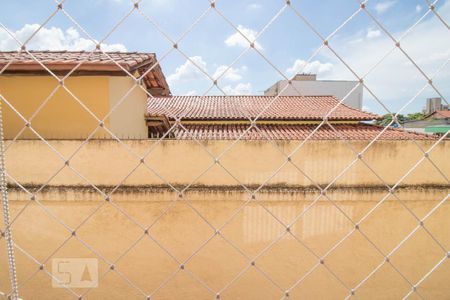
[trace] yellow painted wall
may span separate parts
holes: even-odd
[[[194,141],[164,141],[156,146],[152,140],[128,140],[124,142],[136,156],[130,155],[123,145],[111,140],[97,140],[86,143],[69,164],[91,182],[108,191],[120,182],[123,186],[113,194],[110,203],[67,167],[48,182],[49,186],[37,194],[37,202],[30,202],[29,195],[11,181],[9,192],[13,220],[13,233],[17,245],[16,256],[20,293],[24,299],[73,299],[74,295],[64,289],[52,287],[50,278],[44,271],[51,272],[53,258],[97,258],[99,263],[100,286],[89,291],[83,299],[145,299],[145,295],[152,294],[152,299],[214,299],[216,293],[223,290],[220,299],[281,299],[288,288],[291,299],[342,299],[385,259],[364,237],[362,231],[384,254],[392,251],[419,223],[412,213],[421,219],[449,195],[450,187],[445,178],[450,172],[450,165],[447,158],[450,144],[446,141],[435,147],[429,156],[441,172],[426,160],[404,180],[408,186],[396,190],[397,198],[388,195],[381,181],[358,161],[328,194],[340,211],[328,199],[321,199],[313,207],[308,208],[319,192],[308,187],[311,183],[293,167],[282,169],[280,175],[267,182],[267,188],[258,194],[255,200],[242,207],[251,198],[235,180],[218,166],[214,166],[195,183],[181,199],[160,179],[139,163],[139,157],[153,149],[146,163],[173,185],[185,186],[204,172],[213,159]],[[390,258],[391,263],[412,283],[416,283],[442,259],[450,247],[450,206],[447,200],[423,223],[444,249],[420,227]],[[64,163],[41,141],[18,141],[7,145],[6,160],[8,173],[30,190],[35,190],[51,178]],[[244,184],[255,186],[264,182],[284,161],[272,143],[257,141],[242,141],[219,161]],[[310,141],[292,159],[305,172],[321,184],[327,184],[353,160],[356,155],[341,141]],[[415,144],[407,141],[380,141],[363,156],[367,163],[389,184],[396,183],[423,155]],[[412,289],[390,264],[383,264],[371,278],[355,291],[359,299],[400,299]],[[450,259],[446,261],[416,289],[424,299],[449,299]],[[4,239],[0,239],[0,291],[8,291],[8,274]],[[49,141],[65,158],[82,145],[81,141]],[[210,141],[202,144],[217,156],[230,145],[232,141]],[[288,152],[298,146],[299,141],[275,142],[284,151]],[[117,274],[107,269],[113,262],[117,271],[127,276],[138,289],[132,287]],[[358,222],[373,208],[371,215],[360,224],[360,231],[356,231],[342,211],[354,222]],[[285,226],[306,210],[304,214],[292,227],[291,234],[286,235]],[[252,259],[275,283],[268,280],[249,263]],[[368,142],[356,141],[350,145],[359,152]],[[433,146],[433,141],[419,141],[419,145],[426,150]],[[158,219],[148,232],[157,242],[144,235],[144,229]],[[189,258],[196,253],[181,272],[178,264]],[[313,267],[317,268],[296,286],[297,281]],[[223,237],[214,235],[214,230],[228,222],[221,230]],[[193,208],[208,220],[213,229],[200,218]],[[348,239],[332,250],[333,246],[348,234]],[[318,258],[326,255],[325,266],[318,264]],[[227,286],[242,270],[247,270],[231,285]],[[69,228],[77,228],[82,223],[74,238]],[[87,289],[73,289],[77,294],[85,293]],[[278,221],[259,205],[260,203],[276,217]],[[204,282],[211,290],[198,282],[192,276]],[[43,261],[45,265],[43,272],[38,269]],[[88,244],[92,249],[86,248],[79,240]],[[330,270],[343,282],[334,279]],[[207,240],[206,247],[196,252]],[[161,285],[172,274],[172,279]],[[235,246],[225,242],[224,237]]]
[[[133,80],[127,77],[105,76],[71,76],[65,82],[67,88],[71,92],[65,91],[52,76],[0,76],[0,94],[28,121],[44,101],[48,101],[32,120],[31,125],[41,136],[47,139],[73,139],[86,138],[98,127],[98,123],[92,115],[77,102],[70,92],[80,100],[90,111],[100,119],[104,119],[108,115],[105,122],[106,128],[120,138],[147,138],[147,128],[144,117],[147,98],[145,92],[137,86],[129,94],[128,92],[134,85]],[[38,139],[37,135],[25,126],[25,121],[4,101],[3,106],[6,138],[11,139],[17,136],[21,139]],[[110,134],[102,128],[98,128],[92,138],[111,138]]]
[[[125,139],[144,139],[148,137],[148,130],[144,116],[147,108],[147,95],[139,86],[135,86],[133,80],[128,77],[109,77],[109,87],[110,103],[109,110],[111,111],[109,128],[117,137]]]
[[[97,127],[98,123],[77,101],[70,93],[60,86],[55,78],[48,76],[0,76],[0,94],[28,121],[44,101],[48,100],[39,113],[37,113],[31,122],[31,126],[42,136],[49,139],[74,138],[86,138]],[[65,81],[66,87],[93,113],[100,119],[104,117],[109,109],[109,78],[97,76],[82,77],[72,76]],[[5,137],[11,139],[20,134],[18,138],[23,139],[34,139],[38,138],[30,129],[25,129],[25,121],[18,116],[6,103],[2,103],[4,115],[4,121]],[[95,136],[102,136],[106,134],[102,129]]]

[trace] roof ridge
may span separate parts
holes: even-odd
[[[333,96],[334,98],[340,102],[340,105],[342,105],[348,108],[348,109],[360,112],[364,112],[365,113],[370,114],[377,117],[378,118],[382,117],[381,116],[377,114],[375,114],[371,112],[366,111],[362,109],[357,109],[348,105],[343,102],[343,100],[339,100],[337,97]]]

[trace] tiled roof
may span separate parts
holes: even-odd
[[[450,110],[440,110],[442,111],[438,111],[434,112],[431,116],[434,118],[438,118],[440,119],[443,118],[450,118]]]
[[[180,127],[173,130],[174,135],[171,135],[172,138],[184,140],[194,139],[201,140],[236,140],[251,126],[247,125],[223,125],[183,125],[186,130]],[[310,139],[315,140],[373,140],[384,128],[379,126],[364,124],[334,124],[332,129],[328,124],[323,124],[318,130],[313,133]],[[317,128],[318,124],[314,125],[266,125],[260,124],[257,128],[253,127],[243,135],[242,140],[263,140],[267,139],[274,140],[301,140],[305,139]],[[408,140],[412,139],[417,140],[435,139],[435,137],[429,135],[407,131],[401,129],[387,128],[377,140]]]
[[[379,116],[352,108],[342,104],[333,96],[282,96],[278,97],[272,96],[176,96],[172,97],[163,97],[155,99],[148,99],[147,116],[165,115],[171,119],[175,117],[181,117],[182,119],[203,120],[226,119],[230,120],[237,119],[257,118],[261,120],[320,120],[330,112],[334,107],[338,106],[327,119],[332,120],[369,120],[378,119]]]
[[[152,53],[124,52],[108,52],[104,53],[100,52],[70,51],[34,51],[24,52],[11,51],[9,52],[0,52],[0,70],[4,69],[2,74],[32,73],[37,72],[44,73],[48,72],[34,59],[36,59],[53,72],[58,73],[70,71],[76,67],[75,74],[118,72],[125,76],[123,69],[132,74],[136,71],[141,75],[154,65],[153,69],[147,73],[144,79],[147,88],[152,89],[162,89],[162,95],[166,96],[170,95],[170,91],[159,64],[155,65],[157,62],[156,55]]]
[[[131,70],[137,66],[149,60],[155,61],[156,59],[154,53],[139,53],[135,52],[131,53],[125,52],[107,52],[106,55],[101,52],[71,51],[28,51],[31,53],[14,51],[12,52],[0,52],[0,64],[5,64],[11,61],[13,66],[24,65],[31,65],[38,64],[33,58],[33,57],[46,65],[50,65],[57,64],[62,66],[73,65],[85,60],[87,61],[82,64],[86,66],[93,64],[108,66],[115,65],[112,60],[114,60],[125,68]],[[11,65],[9,68],[13,68]]]

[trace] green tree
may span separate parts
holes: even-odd
[[[424,114],[420,112],[416,113],[408,114],[406,116],[401,114],[397,115],[397,119],[400,124],[403,124],[404,122],[416,120],[421,120],[425,118]],[[395,122],[391,124],[392,119],[393,115],[391,114],[385,114],[382,119],[377,121],[377,125],[384,126],[388,126],[388,125],[396,127],[397,124]]]
[[[407,120],[421,120],[425,118],[425,115],[423,113],[419,112],[417,113],[409,114],[406,116]]]
[[[385,114],[382,119],[377,121],[377,125],[383,126],[387,126],[389,125],[395,127],[399,125],[395,122],[392,122],[393,116],[394,114]],[[397,117],[398,123],[402,124],[404,122],[407,120],[405,116],[401,114],[400,113]]]

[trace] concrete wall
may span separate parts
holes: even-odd
[[[154,294],[152,299],[213,299],[214,295],[188,275],[189,271],[206,283],[215,292],[221,290],[249,265],[251,259],[262,253],[255,263],[284,290],[290,289],[290,299],[342,299],[350,293],[331,274],[325,267],[320,266],[295,288],[290,288],[319,261],[302,243],[320,257],[324,255],[341,239],[353,230],[351,223],[330,203],[321,200],[291,227],[293,235],[286,235],[282,225],[256,203],[251,203],[239,212],[236,216],[222,231],[223,236],[246,254],[236,250],[220,236],[215,237],[187,263],[185,269]],[[125,275],[146,294],[152,293],[170,276],[179,269],[179,264],[146,235],[142,229],[109,204],[103,206],[77,230],[77,238],[35,204],[30,204],[14,223],[14,239],[21,248],[41,262],[49,258],[97,258],[101,277],[99,286],[91,290],[84,299],[145,299],[144,295],[128,285],[120,276],[113,272],[108,273],[109,264],[115,261],[135,243],[131,250],[115,264],[118,271]],[[184,201],[172,202],[161,200],[154,193],[144,201],[134,200],[134,193],[126,193],[127,200],[113,202],[145,227],[150,225],[171,205],[171,210],[154,225],[149,232],[152,237],[180,262],[185,260],[213,235],[214,231],[202,221]],[[377,266],[383,262],[383,258],[359,232],[353,232],[347,240],[325,258],[326,265],[349,287],[354,287]],[[375,211],[361,226],[361,230],[386,254],[390,251],[418,224],[398,200],[390,199]],[[391,262],[412,282],[417,282],[444,257],[444,251],[420,228],[413,237],[391,257]],[[74,299],[73,295],[61,288],[53,288],[50,277],[39,269],[39,265],[16,248],[16,261],[22,299]],[[401,299],[410,289],[407,282],[387,263],[356,292],[359,299]],[[238,280],[221,294],[223,299],[280,299],[284,294],[252,267]],[[215,226],[220,227],[245,203],[241,200],[230,200],[224,192],[198,193],[199,198],[189,197],[190,204]],[[77,199],[78,192],[60,201],[44,201],[40,203],[73,229],[95,211],[102,202]],[[259,202],[285,223],[291,222],[311,204],[300,194],[293,194],[290,199]],[[450,268],[447,261],[417,289],[425,299],[448,299]],[[448,249],[450,242],[450,206],[447,201],[426,223],[427,228]],[[363,193],[358,201],[343,200],[336,203],[351,219],[358,220],[377,204],[382,194]],[[437,204],[443,192],[429,192],[419,201],[402,198],[409,208],[422,217]],[[7,269],[4,240],[0,240],[0,291],[8,291]],[[15,217],[27,203],[26,201],[12,201],[12,212]],[[272,193],[274,198],[285,199],[286,193]],[[52,260],[45,262],[46,271],[52,272]],[[277,238],[281,238],[273,247],[263,252]],[[84,247],[80,240],[88,244],[96,253]],[[73,289],[79,294],[87,289]],[[36,276],[26,281],[36,271]],[[370,194],[374,200],[366,200]]]
[[[148,185],[165,185],[164,181],[180,186],[189,184],[197,177],[195,185],[238,186],[240,182],[246,185],[257,186],[265,182],[286,160],[279,150],[289,153],[299,145],[302,141],[277,141],[273,143],[262,141],[240,141],[220,158],[220,162],[229,172],[217,165],[207,151],[217,157],[234,142],[232,141],[204,141],[202,146],[195,141],[185,141],[167,140],[155,145],[156,140],[123,140],[126,147],[113,140],[93,140],[85,144],[81,141],[51,140],[48,142],[66,158],[80,148],[70,161],[70,165],[96,185],[111,186],[116,184],[137,167],[132,176],[128,177],[123,184],[135,186]],[[321,185],[326,185],[355,160],[358,152],[368,145],[369,141],[354,141],[349,144],[342,141],[308,141],[292,158],[292,162],[307,175],[310,180],[291,164],[287,164],[266,184],[273,185],[292,185],[305,187],[313,185],[311,180]],[[24,140],[10,144],[7,141],[7,169],[21,184],[42,184],[65,163],[46,145],[42,141]],[[435,141],[379,141],[374,143],[364,155],[362,159],[387,183],[393,186],[423,155],[419,146],[426,150],[433,145]],[[364,164],[357,160],[334,184],[338,186],[382,186],[383,182]],[[408,185],[440,185],[448,183],[429,161],[425,160],[402,182]],[[445,175],[450,173],[450,165],[447,158],[450,145],[447,140],[438,144],[429,156]],[[53,185],[78,185],[85,184],[84,180],[76,176],[67,166],[49,183]],[[152,152],[144,159],[150,169],[159,174],[161,178],[139,163],[140,157],[144,156],[148,151]],[[206,175],[200,176],[209,167],[211,167]]]
[[[92,115],[78,103],[72,95],[61,87],[55,78],[48,76],[13,76],[5,75],[0,77],[0,94],[28,121],[46,99],[49,100],[31,122],[32,128],[38,132],[41,136],[47,139],[69,139],[86,138],[98,127],[98,123]],[[72,76],[65,80],[66,87],[95,115],[100,119],[104,118],[133,85],[133,81],[126,77],[100,76]],[[105,121],[105,126],[120,138],[147,138],[147,133],[144,117],[146,109],[146,97],[144,91],[136,87]],[[17,136],[21,139],[35,139],[39,137],[25,126],[25,121],[5,103],[1,103],[4,113],[5,135],[9,140]],[[110,134],[102,128],[98,128],[93,137],[98,138],[111,138]],[[51,94],[57,88],[56,92]]]
[[[303,95],[332,95],[341,100],[359,83],[355,81],[343,81],[321,80],[313,81],[300,80],[296,81],[292,81],[292,85],[288,86],[280,95],[285,96],[291,96],[300,94]],[[358,109],[362,109],[363,93],[363,86],[358,86],[344,101],[344,103],[351,107]],[[265,95],[278,95],[288,84],[288,82],[284,80],[279,82],[265,92]]]
[[[253,200],[234,179],[217,165],[200,177],[181,199],[166,185],[114,141],[99,140],[88,142],[69,164],[106,192],[121,182],[121,186],[111,197],[112,202],[105,202],[101,195],[66,168],[52,178],[62,163],[40,141],[19,141],[11,145],[7,152],[7,171],[28,189],[34,190],[47,182],[49,186],[36,194],[36,201],[30,201],[28,195],[12,182],[9,189],[15,242],[23,251],[15,249],[21,296],[25,299],[74,299],[66,289],[53,288],[50,277],[44,273],[52,270],[51,258],[97,258],[101,283],[82,299],[145,299],[145,295],[152,294],[152,299],[215,299],[215,293],[226,287],[220,299],[281,299],[288,288],[291,299],[343,299],[350,293],[343,285],[352,288],[385,260],[364,237],[361,231],[384,253],[388,253],[419,224],[411,212],[421,219],[448,195],[450,188],[442,173],[448,177],[450,166],[446,158],[450,146],[447,141],[435,147],[430,156],[441,172],[437,171],[426,161],[405,180],[406,184],[396,191],[397,198],[389,195],[378,178],[359,162],[327,194],[332,201],[322,198],[313,207],[309,206],[320,194],[296,168],[286,167]],[[154,141],[123,141],[139,157],[154,149],[146,163],[172,184],[184,187],[204,171],[212,160],[195,141],[166,141],[152,148]],[[240,142],[219,161],[245,184],[254,186],[263,183],[284,160],[270,142]],[[320,184],[328,184],[353,158],[351,151],[340,141],[314,141],[306,144],[292,160]],[[445,256],[445,251],[420,228],[389,260],[411,282],[416,283]],[[422,156],[413,142],[377,142],[364,157],[373,169],[390,184],[394,183]],[[355,292],[359,299],[400,299],[412,289],[390,264],[385,264]],[[447,261],[419,286],[418,290],[424,299],[448,299],[450,269]],[[450,248],[450,204],[446,202],[425,221],[426,227],[446,250]],[[0,291],[8,291],[8,278],[4,239],[0,239]],[[82,142],[57,140],[49,142],[65,156],[69,156]],[[216,156],[232,142],[212,141],[203,144]],[[116,270],[125,275],[141,290],[142,294],[113,272],[106,273],[113,262]],[[298,145],[299,141],[276,142],[286,153]],[[360,231],[355,231],[351,221],[358,222],[373,208],[373,213],[360,224]],[[254,259],[257,267],[268,275],[275,283],[268,280],[249,263]],[[358,151],[365,146],[366,142],[354,142],[350,144]],[[302,283],[292,288],[299,279],[316,266]],[[73,229],[82,224],[74,236],[59,221]],[[45,264],[44,271],[25,252]],[[421,141],[419,145],[428,150],[433,142]],[[348,239],[330,252],[334,245],[348,234]],[[191,274],[205,282],[211,291],[192,278]],[[227,222],[220,235],[214,236],[215,228],[221,228]],[[193,255],[183,270],[178,265]],[[325,266],[318,264],[318,257],[325,257]],[[246,268],[241,277],[232,284],[227,285]],[[155,240],[144,234],[144,229],[152,224],[148,234]],[[178,271],[161,289],[161,283]],[[293,222],[288,235],[284,226]],[[83,293],[87,289],[74,288],[75,293]],[[212,227],[208,226],[197,213],[206,218]],[[335,279],[329,270],[339,277],[342,283]],[[90,245],[90,251],[80,241]],[[35,271],[37,275],[27,280]],[[137,165],[135,172],[127,177]],[[207,241],[206,246],[196,252]]]

